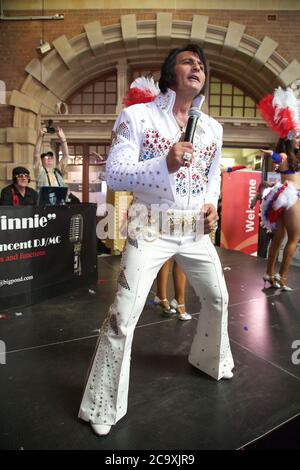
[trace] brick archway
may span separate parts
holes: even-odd
[[[63,101],[79,87],[100,74],[116,68],[122,74],[122,65],[126,62],[132,66],[143,64],[160,64],[170,48],[182,45],[188,41],[199,43],[205,50],[212,71],[235,82],[257,100],[276,86],[287,86],[300,76],[300,64],[295,60],[289,63],[275,51],[278,44],[267,36],[261,41],[245,34],[245,25],[232,22],[226,27],[210,25],[206,16],[194,15],[192,21],[173,20],[172,13],[159,12],[154,20],[137,21],[135,14],[123,15],[119,24],[110,25],[102,28],[100,22],[96,21],[84,25],[85,32],[69,40],[64,34],[53,41],[54,50],[41,60],[35,58],[26,67],[27,77],[20,91],[13,90],[9,104],[15,107],[13,123],[13,127],[6,130],[6,141],[13,152],[14,162],[7,165],[7,179],[10,179],[11,169],[17,162],[30,165],[41,115],[57,114],[57,103]]]

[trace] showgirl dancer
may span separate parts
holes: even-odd
[[[266,229],[273,232],[273,236],[269,251],[267,263],[267,270],[263,277],[264,281],[269,283],[271,287],[280,288],[285,291],[292,290],[287,284],[287,275],[290,264],[300,238],[300,154],[299,150],[300,142],[300,130],[299,101],[290,87],[284,90],[279,87],[275,90],[273,95],[268,95],[260,101],[258,106],[260,111],[267,123],[280,137],[276,147],[276,151],[268,150],[263,151],[264,155],[270,157],[281,177],[281,182],[276,184],[271,188],[264,189],[261,207],[261,224]],[[287,242],[284,249],[282,261],[280,266],[279,273],[275,274],[275,266],[279,250],[285,235],[287,235]]]

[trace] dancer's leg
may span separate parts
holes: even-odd
[[[167,290],[170,265],[171,261],[169,259],[161,268],[157,276],[157,288],[156,295],[159,300],[160,298],[160,302],[159,305],[163,308],[168,310],[170,307],[168,300]]]
[[[175,298],[178,304],[185,304],[185,295],[186,281],[186,277],[184,273],[179,266],[176,261],[174,261],[173,270],[172,270],[174,286],[175,296]]]
[[[275,231],[274,230],[272,241],[271,241],[268,253],[267,266],[267,273],[270,277],[274,276],[275,272],[275,267],[280,247],[284,238],[285,234],[285,229],[282,218],[278,219],[278,224]]]
[[[279,273],[282,278],[286,278],[291,261],[297,247],[297,245],[300,239],[300,199],[293,206],[284,212],[283,217],[283,222],[287,232],[288,238],[284,251],[281,265]]]

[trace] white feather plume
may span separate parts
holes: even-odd
[[[282,187],[282,183],[276,183],[272,188],[268,188],[264,191],[263,196],[261,207],[261,224],[269,233],[276,229],[277,225],[277,221],[271,222],[266,216],[266,211],[271,202],[272,205],[272,209],[276,211],[281,208],[287,210],[291,207],[297,202],[298,198],[297,194],[297,190],[293,184],[288,182],[285,185],[284,191],[281,192],[275,201],[272,202],[276,194]]]
[[[293,185],[289,183],[286,188],[279,196],[273,205],[274,209],[276,210],[282,207],[287,210],[291,207],[296,203],[298,199],[297,195],[297,191]]]
[[[279,87],[274,90],[272,105],[275,109],[275,122],[279,121],[278,120],[278,115],[281,109],[288,108],[292,111],[294,117],[298,122],[298,101],[292,89],[289,87],[285,90]]]
[[[136,79],[131,83],[130,88],[138,88],[144,90],[148,90],[152,94],[156,96],[160,93],[160,90],[157,82],[154,81],[153,77],[149,77],[141,76],[143,77],[139,77]]]

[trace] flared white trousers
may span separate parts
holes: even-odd
[[[102,326],[93,359],[89,371],[79,413],[81,419],[97,424],[113,425],[126,414],[127,409],[131,351],[134,330],[145,304],[148,294],[160,268],[169,258],[174,257],[185,273],[201,302],[201,309],[194,338],[191,347],[188,359],[191,364],[217,380],[232,370],[234,364],[229,343],[227,319],[228,295],[219,258],[209,236],[205,235],[200,240],[196,241],[190,237],[183,237],[179,239],[169,240],[159,238],[151,242],[143,240],[128,240],[122,258],[118,283],[118,288],[114,302],[110,307],[109,313]]]

